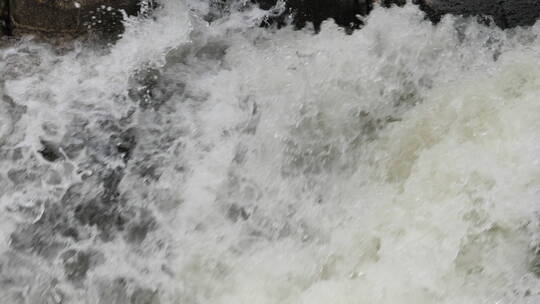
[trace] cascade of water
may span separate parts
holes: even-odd
[[[60,49],[26,37],[6,42],[0,49],[0,299],[0,303],[127,304],[338,303],[417,304],[539,303],[540,299],[539,177],[540,131],[540,26],[503,30],[458,17],[447,16],[434,26],[416,6],[377,8],[365,19],[364,29],[348,34],[330,20],[322,23],[319,34],[308,28],[296,31],[290,26],[277,30],[259,27],[267,12],[245,4],[207,22],[211,10],[204,1],[166,1],[147,18],[131,17],[125,23],[126,31],[114,46],[91,46],[75,42]]]

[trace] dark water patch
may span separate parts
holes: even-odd
[[[16,185],[22,185],[31,182],[35,181],[40,177],[37,173],[32,170],[25,168],[21,168],[19,169],[11,169],[7,172],[7,176],[10,181]]]
[[[104,280],[99,283],[98,303],[101,304],[159,304],[161,303],[158,290],[153,290],[149,288],[140,286],[134,281],[128,278],[119,277],[111,280]]]
[[[130,159],[137,144],[137,130],[134,128],[130,128],[124,131],[119,134],[115,134],[111,135],[111,140],[116,147],[118,153],[121,155],[122,159],[126,162]]]
[[[48,229],[42,229],[41,225],[21,225],[11,234],[10,241],[10,246],[15,250],[39,255],[48,258],[55,256],[64,246],[61,241],[55,239],[50,227],[45,227]]]
[[[113,303],[120,304],[129,303],[128,301],[129,297],[127,292],[128,284],[127,280],[124,278],[118,278],[110,282],[105,281],[100,284],[98,300],[100,304],[106,304]]]
[[[50,162],[54,162],[61,159],[63,157],[59,147],[58,144],[52,142],[47,140],[41,140],[41,143],[42,147],[38,152],[44,159]]]
[[[0,99],[1,100],[3,101],[3,106],[7,107],[9,113],[14,121],[18,121],[27,110],[27,107],[22,105],[17,104],[10,96],[3,94]]]
[[[119,186],[121,182],[125,175],[123,168],[118,168],[110,170],[105,171],[105,172],[100,174],[100,179],[102,184],[103,192],[101,196],[101,202],[106,205],[112,205],[118,202],[120,194]]]
[[[200,48],[195,52],[195,57],[201,60],[207,61],[208,60],[214,60],[218,61],[223,59],[226,54],[229,45],[221,41],[210,41]]]
[[[159,180],[162,173],[161,172],[162,168],[157,160],[152,160],[152,156],[147,155],[141,160],[137,160],[134,164],[132,168],[133,172],[143,179],[146,183],[155,182]]]
[[[127,221],[126,217],[118,206],[104,204],[100,199],[92,199],[88,201],[80,204],[74,209],[74,216],[82,225],[93,226],[97,227],[100,233],[100,236],[103,241],[111,241],[115,236],[117,231],[123,231]]]
[[[61,142],[62,148],[67,157],[71,159],[74,159],[78,157],[83,149],[87,146],[91,136],[88,128],[90,122],[82,117],[75,117],[66,127],[66,132],[62,138]]]
[[[85,250],[87,251],[73,249],[69,249],[61,254],[60,257],[64,270],[65,275],[68,280],[77,283],[79,283],[86,278],[88,271],[94,267],[104,262],[104,258],[103,254],[97,251],[93,250]]]
[[[81,238],[81,234],[70,214],[70,210],[63,207],[59,204],[49,203],[44,205],[42,214],[37,221],[28,223],[20,223],[11,235],[10,240],[10,246],[16,250],[36,254],[43,257],[49,258],[54,256],[63,248],[68,244],[77,241]]]
[[[137,287],[130,297],[130,304],[161,304],[158,292],[150,289],[145,288]]]
[[[165,78],[160,70],[153,68],[144,68],[137,71],[131,78],[131,88],[128,93],[129,97],[135,102],[144,110],[151,109],[158,111],[162,105],[171,99],[174,94],[182,94],[186,85],[180,82],[173,85]]]
[[[145,209],[141,209],[137,211],[137,215],[128,225],[124,236],[125,240],[129,243],[140,244],[146,239],[148,234],[153,231],[157,228],[157,223],[155,219],[149,210]]]
[[[236,222],[240,219],[245,220],[249,219],[249,214],[244,207],[239,206],[236,204],[231,204],[227,211],[227,216],[231,221]]]

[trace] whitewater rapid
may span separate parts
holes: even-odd
[[[150,17],[127,19],[125,33],[114,45],[89,45],[77,42],[58,48],[28,37],[0,44],[0,303],[27,304],[177,304],[423,304],[540,303],[540,93],[540,26],[506,31],[450,16],[434,27],[414,5],[391,9],[375,8],[363,29],[349,35],[329,21],[317,35],[309,28],[302,30],[260,28],[265,12],[247,6],[216,17],[202,1],[165,1]]]

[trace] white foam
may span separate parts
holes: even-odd
[[[295,31],[289,28],[273,31],[258,27],[261,10],[238,11],[209,25],[200,18],[205,9],[191,3],[168,1],[154,20],[130,20],[124,37],[104,55],[81,46],[61,56],[30,41],[0,51],[0,59],[19,54],[6,68],[15,74],[18,64],[30,71],[5,78],[5,91],[17,103],[29,108],[15,128],[21,136],[7,135],[7,127],[0,128],[0,139],[6,137],[16,145],[38,147],[43,122],[53,122],[63,135],[73,117],[81,115],[94,120],[107,114],[119,119],[137,107],[128,99],[129,78],[144,65],[159,68],[171,87],[183,85],[158,111],[135,109],[134,124],[142,130],[138,153],[153,151],[152,160],[161,176],[158,182],[142,181],[132,161],[120,187],[131,204],[150,207],[155,213],[160,227],[136,250],[124,243],[90,243],[104,252],[108,262],[92,270],[85,286],[90,291],[70,290],[82,299],[99,293],[99,280],[123,275],[158,289],[162,303],[386,303],[390,304],[537,303],[540,284],[530,268],[538,233],[539,168],[540,144],[537,133],[540,128],[538,27],[505,32],[449,17],[436,26],[431,25],[415,7],[375,9],[362,30],[349,35],[328,21],[317,36],[308,30]],[[6,202],[18,192],[2,177],[0,184]],[[35,66],[25,61],[24,53],[36,53],[41,61]],[[29,191],[42,197],[43,186],[35,183]],[[11,225],[1,228],[7,239]],[[171,142],[162,148],[158,139]]]

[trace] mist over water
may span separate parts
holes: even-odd
[[[60,49],[28,38],[3,44],[0,54],[0,303],[113,304],[223,303],[427,304],[540,303],[540,203],[540,26],[505,31],[450,16],[434,27],[415,6],[374,10],[363,29],[349,35],[329,21],[317,35],[312,30],[268,29],[258,27],[265,13],[253,8],[235,9],[209,23],[207,2],[166,0],[151,18],[127,19],[125,35],[114,45],[103,47],[75,43]]]

